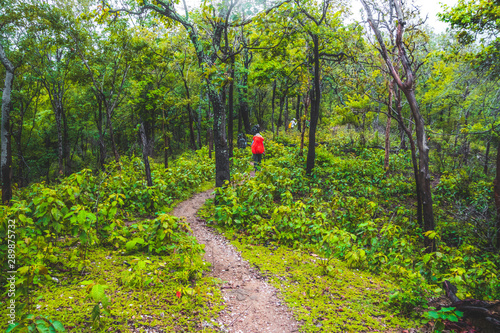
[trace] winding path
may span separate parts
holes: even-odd
[[[212,190],[195,195],[191,198],[177,205],[171,214],[178,217],[185,217],[199,243],[205,244],[205,252],[204,260],[212,264],[211,276],[219,278],[223,281],[222,288],[226,309],[221,312],[218,321],[223,332],[246,333],[258,333],[262,332],[283,333],[298,332],[299,325],[293,317],[291,312],[279,297],[279,292],[265,281],[258,271],[250,266],[248,262],[244,260],[236,249],[227,239],[211,228],[207,226],[205,221],[197,217],[197,212],[207,199],[211,197]]]

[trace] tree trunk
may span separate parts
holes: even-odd
[[[243,57],[244,70],[242,74],[241,87],[239,94],[239,113],[243,123],[245,130],[245,134],[251,134],[251,126],[249,116],[248,93],[248,71],[251,60],[249,53],[246,47],[243,53],[244,59]]]
[[[301,103],[301,98],[300,93],[297,97],[296,115],[295,120],[296,118],[297,124],[297,128],[300,133],[301,131],[301,122],[300,117],[301,117],[300,113]]]
[[[117,167],[120,168],[120,157],[118,152],[117,149],[115,141],[114,133],[112,125],[111,116],[113,110],[109,110],[107,107],[106,109],[107,123],[109,131],[112,144],[112,148],[116,163],[117,163]]]
[[[57,131],[58,145],[58,174],[59,176],[63,176],[63,161],[64,153],[63,140],[61,112],[62,112],[59,105],[58,101],[55,101],[56,105],[55,104],[54,109],[56,124]]]
[[[202,111],[202,101],[203,95],[201,91],[200,94],[200,95],[198,111],[196,115],[197,135],[197,139],[198,147],[200,148],[202,147],[201,138],[201,134],[202,128],[201,130]]]
[[[399,88],[395,87],[396,107],[396,112],[397,118],[403,133],[408,139],[410,144],[410,148],[415,181],[417,202],[417,222],[419,226],[424,227],[423,223],[421,194],[419,178],[418,165],[415,143],[412,136],[412,129],[405,126],[402,114],[401,96]]]
[[[393,95],[393,88],[394,82],[391,82],[389,86],[389,91],[388,110],[388,114],[386,126],[385,137],[385,153],[384,164],[384,168],[387,174],[389,171],[389,165],[390,143],[390,138],[391,118],[391,114]]]
[[[166,130],[166,122],[165,111],[164,109],[162,110],[163,116],[162,129],[164,141],[164,166],[166,170],[168,167],[168,149],[169,145],[168,134]]]
[[[485,158],[484,167],[483,171],[486,176],[488,173],[489,154],[490,148],[491,138],[489,138],[486,147]]]
[[[212,130],[209,125],[209,127],[207,129],[207,141],[209,149],[209,156],[210,160],[212,158],[213,144],[213,134]],[[210,111],[210,99],[208,93],[207,95],[208,99],[209,99],[207,107],[206,116],[207,114],[207,121],[209,121],[212,117],[212,115]]]
[[[11,175],[12,162],[11,149],[10,121],[11,103],[11,95],[14,78],[14,67],[6,56],[2,46],[0,43],[0,60],[6,69],[5,82],[2,97],[2,109],[0,129],[1,150],[0,155],[0,167],[2,182],[2,204],[9,204],[12,198]]]
[[[148,145],[145,131],[144,126],[142,120],[141,122],[139,132],[141,144],[143,159],[145,167],[145,171],[147,183],[148,188],[149,187],[153,186],[153,185],[150,166],[148,158]]]
[[[189,126],[190,140],[190,146],[192,150],[196,150],[197,149],[196,144],[194,129],[194,126],[193,111],[189,103],[188,103],[187,107],[188,115]]]
[[[497,249],[500,249],[500,141],[499,139],[497,146],[496,172],[496,178],[494,182],[494,192],[496,211],[496,245]]]
[[[274,137],[275,130],[274,125],[274,119],[275,101],[276,83],[276,79],[273,84],[272,97],[272,108],[271,121],[272,127],[273,139]]]
[[[286,97],[285,100],[285,113],[284,117],[285,119],[284,123],[285,127],[283,128],[285,128],[285,132],[287,132],[288,128],[289,121],[288,110],[288,97]]]
[[[99,168],[104,171],[105,167],[106,154],[106,150],[102,125],[103,121],[102,108],[102,100],[98,99],[98,114],[97,125],[99,137]]]
[[[235,75],[234,74],[234,56],[232,56],[231,59],[231,69],[230,67],[231,75],[231,80],[229,84],[228,105],[228,115],[229,119],[228,124],[228,140],[229,144],[228,146],[229,150],[228,154],[229,158],[233,157],[233,135],[234,131],[233,130],[234,124],[233,115],[234,111],[233,104],[234,79]]]
[[[194,128],[193,122],[194,124],[193,115],[193,111],[191,107],[191,105],[188,101],[187,108],[189,125],[190,139],[190,145],[193,150],[197,150],[196,145],[195,139]],[[187,81],[184,76],[183,71],[181,71],[182,76],[186,93],[186,96],[189,101],[190,99],[190,93]]]
[[[418,178],[421,195],[422,205],[422,211],[424,226],[424,233],[428,231],[434,230],[433,202],[432,199],[430,183],[429,158],[429,148],[426,143],[425,131],[423,118],[420,114],[414,92],[413,90],[403,90],[412,111],[415,124],[415,128],[417,141],[417,145],[419,150],[419,176]],[[424,238],[424,245],[427,253],[433,252],[435,249],[435,241],[426,236]]]
[[[280,99],[280,109],[278,121],[276,129],[276,135],[278,138],[279,134],[279,126],[282,125],[282,118],[283,110],[284,106],[285,98],[283,95]]]
[[[226,124],[224,104],[220,95],[215,91],[209,88],[209,98],[213,107],[214,118],[213,129],[215,152],[216,176],[216,187],[222,187],[226,181],[230,181],[229,158],[226,134]]]
[[[23,106],[25,105],[21,101],[19,122],[17,131],[12,130],[13,135],[17,150],[17,154],[19,159],[17,171],[18,186],[21,188],[25,186],[24,171],[24,160],[22,144],[21,139],[22,141],[23,126],[24,120],[24,116],[28,106]],[[27,186],[27,181],[26,184]]]
[[[400,144],[400,150],[405,150],[407,149],[406,144],[406,134],[401,126],[400,127],[400,135],[401,139]]]
[[[310,120],[309,139],[308,151],[306,165],[306,174],[309,175],[311,174],[315,164],[315,140],[316,128],[318,123],[320,102],[321,97],[320,84],[320,69],[319,65],[320,61],[319,56],[319,40],[318,36],[313,34],[312,37],[314,45],[313,48],[314,73],[312,94],[311,105]]]
[[[240,97],[241,91],[239,91],[238,97],[239,95],[238,101],[239,99],[238,114],[238,127],[237,132],[238,134],[242,133],[243,125],[242,113],[241,100],[241,95]]]
[[[63,125],[63,143],[64,141],[63,150],[63,154],[65,162],[65,175],[67,175],[71,174],[71,163],[69,135],[68,134],[69,130],[68,127],[66,114],[63,106],[61,101],[61,113]]]
[[[301,143],[300,147],[299,156],[303,156],[304,138],[306,129],[307,111],[310,104],[310,96],[307,94],[306,93],[304,100],[304,115],[302,116],[302,120],[300,121],[302,124]]]

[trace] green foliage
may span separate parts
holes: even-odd
[[[139,252],[132,254],[125,253],[124,248],[117,250],[96,247],[89,249],[88,257],[92,264],[86,271],[85,282],[79,272],[62,265],[61,270],[55,267],[51,269],[51,277],[57,277],[59,283],[51,280],[38,287],[31,290],[31,296],[36,305],[31,313],[36,316],[47,316],[63,323],[67,331],[76,332],[98,332],[139,330],[154,326],[167,332],[178,330],[192,331],[203,322],[211,323],[223,308],[221,292],[216,281],[207,275],[186,281],[183,271],[185,266],[180,265],[180,256],[177,252],[166,255],[152,255]],[[147,285],[123,285],[122,274],[132,268],[136,271],[137,262],[144,262],[143,275],[143,282],[151,278],[155,278]],[[72,255],[71,248],[62,248],[60,255],[62,262],[67,262]],[[100,316],[93,322],[92,317],[97,311],[96,305],[99,305]],[[178,298],[175,293],[181,289],[186,297]],[[0,311],[0,315],[5,316],[5,306]],[[215,329],[206,331],[214,333]]]
[[[104,284],[96,283],[91,280],[89,281],[83,281],[79,284],[86,286],[86,290],[88,294],[87,298],[92,299],[95,304],[92,309],[90,319],[94,327],[99,327],[101,323],[101,315],[110,315],[110,301],[108,297],[105,293],[105,289],[110,288]]]
[[[438,222],[436,230],[428,235],[437,241],[437,251],[429,254],[422,253],[423,234],[420,226],[416,225],[415,213],[413,208],[415,187],[413,182],[410,155],[401,153],[391,155],[389,174],[383,169],[384,152],[370,149],[359,149],[353,154],[345,155],[334,141],[325,148],[317,147],[318,163],[312,177],[304,177],[304,160],[298,156],[296,148],[268,142],[274,157],[265,161],[262,171],[244,183],[217,189],[217,205],[205,208],[203,215],[220,228],[252,243],[265,244],[272,242],[298,249],[313,250],[326,259],[318,263],[323,275],[329,275],[334,268],[332,259],[341,259],[350,267],[389,274],[397,283],[386,303],[405,315],[412,315],[415,308],[425,305],[429,297],[438,295],[443,292],[438,286],[446,279],[458,286],[460,298],[474,297],[492,299],[498,298],[498,269],[500,262],[498,254],[482,251],[473,245],[479,232],[488,232],[489,228],[473,230],[476,225],[455,222],[437,207]],[[484,181],[469,177],[466,171],[455,174],[443,174],[436,188],[436,202],[444,207],[450,202],[464,199],[464,204],[476,204],[477,209],[491,209],[489,189]]]
[[[58,321],[49,319],[43,316],[35,316],[31,314],[26,314],[28,315],[24,315],[20,322],[15,323],[8,326],[5,333],[19,333],[34,332],[45,333],[66,332],[66,331],[62,323]]]
[[[167,169],[160,165],[152,164],[154,186],[149,188],[137,174],[142,173],[142,160],[135,158],[131,159],[123,158],[120,170],[110,165],[107,173],[95,175],[86,169],[61,180],[60,184],[48,187],[43,183],[34,184],[20,192],[11,206],[0,206],[1,217],[0,234],[4,236],[0,242],[2,272],[7,272],[7,220],[15,220],[16,228],[16,266],[18,273],[16,284],[17,311],[19,316],[23,313],[46,314],[35,312],[34,306],[38,303],[35,295],[50,294],[46,287],[59,289],[60,275],[91,274],[96,260],[94,256],[98,248],[110,248],[133,257],[129,260],[131,268],[122,272],[114,281],[101,282],[102,277],[94,277],[82,284],[88,286],[86,299],[93,300],[92,309],[83,311],[91,316],[85,320],[95,327],[103,326],[101,315],[110,315],[113,304],[103,290],[109,286],[112,290],[118,285],[142,289],[161,285],[167,272],[175,282],[176,290],[183,284],[197,282],[208,267],[203,261],[204,246],[198,244],[186,222],[166,213],[173,203],[188,197],[213,177],[213,162],[205,158],[207,152],[204,148],[196,153],[190,153],[180,157]],[[168,256],[168,261],[160,262],[142,257],[143,252],[153,256]],[[151,213],[151,206],[158,212],[156,217],[140,221],[142,217]],[[2,285],[4,280],[7,275],[2,275]],[[200,302],[204,301],[204,296],[200,296]]]
[[[458,318],[460,318],[463,316],[463,312],[457,310],[453,307],[446,307],[436,311],[432,310],[424,312],[423,316],[430,321],[434,321],[434,326],[433,331],[438,333],[442,332],[445,327],[443,320],[447,320],[453,322],[458,322]]]

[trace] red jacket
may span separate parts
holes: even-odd
[[[264,139],[260,134],[256,134],[253,138],[253,142],[251,147],[252,149],[252,153],[255,154],[263,154],[265,151],[263,143]]]

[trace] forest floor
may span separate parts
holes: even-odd
[[[225,308],[219,312],[218,318],[211,321],[218,324],[218,329],[209,323],[209,327],[225,332],[244,333],[270,332],[275,333],[312,332],[368,332],[372,331],[385,332],[400,332],[411,333],[423,330],[415,329],[419,324],[395,313],[384,305],[393,286],[381,277],[347,267],[345,263],[337,260],[329,261],[334,267],[333,277],[322,275],[319,263],[322,259],[316,254],[284,248],[273,245],[257,245],[246,242],[237,235],[230,232],[222,233],[207,224],[205,220],[198,216],[198,212],[208,199],[213,198],[213,190],[208,190],[178,204],[171,213],[175,217],[186,218],[198,242],[205,245],[204,260],[212,264],[209,276],[219,281],[218,285],[221,290]]]
[[[252,267],[226,238],[215,230],[207,226],[204,220],[197,217],[197,213],[200,208],[211,195],[213,189],[195,195],[190,199],[182,202],[175,207],[171,214],[178,217],[185,217],[199,243],[205,244],[205,253],[204,260],[212,264],[211,276],[222,280],[222,292],[226,307],[221,313],[217,320],[223,332],[257,333],[262,332],[298,332],[299,325],[288,308],[283,301],[279,291],[268,283],[258,270]]]

